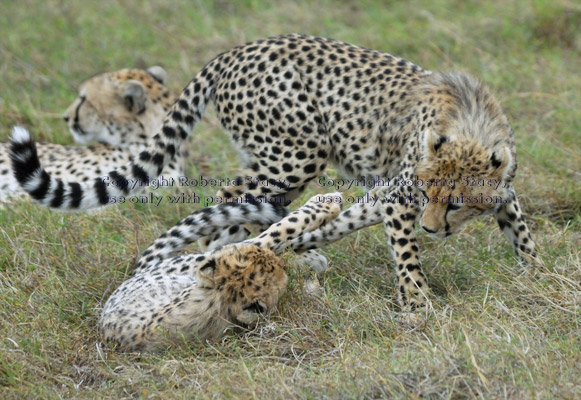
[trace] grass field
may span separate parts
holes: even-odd
[[[5,142],[14,123],[29,127],[37,138],[64,144],[72,141],[60,116],[74,98],[76,86],[87,77],[106,70],[162,64],[169,72],[171,86],[177,93],[210,57],[239,43],[280,33],[299,32],[331,37],[402,56],[426,68],[468,71],[488,84],[500,100],[516,134],[519,166],[515,187],[546,266],[533,271],[520,268],[492,217],[475,221],[443,244],[419,233],[424,267],[431,285],[434,310],[423,324],[413,327],[399,321],[394,295],[394,275],[382,226],[367,229],[323,250],[332,267],[317,277],[305,269],[291,269],[289,288],[277,311],[250,333],[229,333],[221,342],[179,344],[159,354],[118,354],[100,340],[95,326],[102,304],[127,275],[136,256],[162,232],[192,211],[192,205],[124,205],[97,213],[76,215],[52,212],[25,201],[0,208],[0,398],[383,398],[581,398],[581,73],[581,6],[574,0],[520,1],[297,1],[109,1],[3,0],[0,4],[0,140]],[[213,124],[202,124],[194,133],[197,150],[190,173],[232,177],[238,165],[228,139]],[[304,198],[322,188],[312,185]]]

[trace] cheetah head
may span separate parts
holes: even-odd
[[[502,202],[507,200],[510,186],[516,167],[508,147],[502,147],[492,150],[473,140],[442,136],[430,130],[424,134],[423,148],[423,157],[416,170],[417,180],[416,187],[422,195],[420,200],[423,210],[419,225],[427,232],[439,237],[445,237],[458,232],[464,223],[475,217],[493,212]]]
[[[210,260],[200,267],[198,274],[199,284],[207,288],[218,292],[221,305],[220,313],[222,318],[237,325],[247,326],[258,320],[258,314],[267,312],[274,308],[286,288],[287,278],[284,268],[285,263],[270,250],[247,244],[231,246],[216,250]]]
[[[161,125],[164,116],[171,105],[173,97],[164,85],[167,74],[163,68],[156,66],[147,70],[127,69],[100,74],[87,80],[80,85],[77,98],[67,109],[63,117],[75,141],[84,144],[91,142],[98,142],[113,145],[125,145],[136,141],[143,142],[152,135]]]

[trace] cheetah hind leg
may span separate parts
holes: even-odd
[[[276,139],[268,135],[261,134],[258,125],[264,128],[263,123],[255,121],[255,126],[247,126],[251,131],[255,131],[254,139],[248,143],[244,141],[237,142],[240,149],[246,153],[246,165],[231,185],[223,187],[218,191],[218,196],[228,201],[242,197],[248,194],[258,198],[269,198],[287,205],[303,191],[306,184],[317,177],[326,167],[332,147],[323,116],[311,99],[307,86],[302,83],[301,73],[289,65],[285,74],[285,79],[293,80],[293,95],[279,104],[291,103],[280,110],[281,117],[268,121],[269,127],[267,131],[276,132]],[[203,251],[211,245],[211,239],[204,238],[199,242]],[[296,122],[287,127],[287,121]],[[299,115],[300,123],[296,120]]]
[[[308,250],[304,252],[297,254],[290,262],[290,264],[296,267],[299,267],[303,265],[308,265],[314,272],[318,273],[322,273],[327,269],[328,265],[328,261],[326,257],[314,250]]]
[[[256,238],[248,240],[244,242],[265,248],[269,248],[277,254],[280,254],[284,249],[292,244],[292,241],[301,235],[315,230],[337,217],[340,214],[342,203],[335,200],[342,197],[340,193],[332,193],[313,196],[306,204],[269,228]]]
[[[201,250],[204,252],[210,251],[228,244],[241,242],[247,239],[250,234],[258,235],[269,227],[271,225],[247,224],[243,226],[231,226],[221,232],[201,238],[198,242]],[[280,204],[288,205],[293,200],[299,197],[307,186],[304,185],[292,190],[287,193],[275,196],[273,200]],[[216,197],[220,197],[224,196],[223,192],[219,191]]]

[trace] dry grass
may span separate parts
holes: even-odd
[[[172,86],[177,92],[200,67],[216,53],[248,40],[294,31],[333,37],[400,55],[430,69],[462,69],[483,79],[498,95],[516,132],[519,157],[517,190],[547,267],[542,270],[528,271],[518,267],[511,250],[491,219],[472,222],[462,233],[442,244],[420,234],[423,261],[432,289],[433,311],[423,325],[415,326],[402,321],[394,302],[394,281],[382,227],[369,228],[325,249],[332,268],[319,277],[304,269],[292,270],[288,293],[280,303],[279,310],[249,333],[231,332],[218,343],[179,343],[158,355],[117,354],[99,340],[95,322],[106,298],[126,276],[136,255],[170,225],[193,210],[191,205],[154,207],[128,205],[88,215],[63,215],[23,202],[0,209],[0,397],[5,398],[447,398],[581,398],[580,368],[581,238],[581,157],[581,90],[578,4],[570,1],[516,1],[471,2],[442,0],[383,3],[374,1],[266,2],[258,0],[230,1],[120,2],[6,1],[0,2],[0,138],[5,139],[14,123],[28,125],[37,137],[65,144],[71,141],[59,116],[73,98],[76,84],[97,72],[131,66],[163,64],[170,73]],[[238,165],[226,138],[216,127],[206,123],[194,133],[199,150],[191,175],[232,176]]]

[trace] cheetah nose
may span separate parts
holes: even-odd
[[[422,229],[428,233],[434,234],[437,233],[437,230],[433,230],[426,227],[422,225],[421,224]]]
[[[63,118],[65,122],[68,122],[70,120],[69,116],[65,115],[64,114]]]

